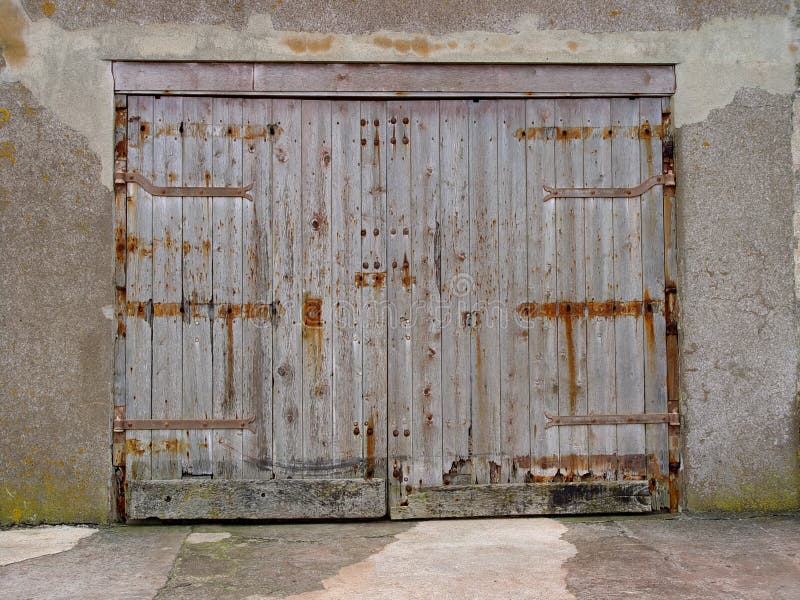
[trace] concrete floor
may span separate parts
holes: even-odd
[[[717,519],[708,516],[466,520],[405,523],[384,522],[246,525],[172,525],[89,528],[60,527],[0,530],[0,599],[49,598],[238,598],[253,600],[269,598],[321,599],[392,598],[460,599],[475,598],[531,599],[680,598],[800,599],[800,514]]]

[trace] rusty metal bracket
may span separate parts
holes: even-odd
[[[125,419],[125,407],[116,406],[115,411],[113,430],[116,434],[128,430],[197,430],[220,429],[247,429],[255,434],[256,430],[254,426],[255,416],[245,419]]]
[[[140,186],[147,192],[154,196],[175,197],[241,197],[251,201],[254,199],[247,192],[253,188],[253,183],[243,187],[168,187],[155,185],[141,174],[132,172],[115,172],[115,183],[121,184],[128,183],[134,183]]]
[[[543,186],[544,190],[547,194],[543,199],[544,202],[554,198],[630,198],[640,196],[655,186],[659,185],[668,186],[675,186],[675,180],[673,172],[651,177],[636,186],[628,188],[555,188],[547,186]]]
[[[680,415],[676,413],[625,414],[613,415],[577,415],[563,416],[555,415],[545,412],[545,416],[547,420],[545,427],[546,429],[557,426],[600,425],[625,424],[653,424],[664,423],[675,426],[680,426]]]

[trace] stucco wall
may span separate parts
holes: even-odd
[[[0,522],[102,521],[110,515],[110,460],[112,304],[112,232],[113,86],[108,59],[277,60],[646,63],[676,63],[678,91],[674,100],[681,260],[681,399],[684,415],[684,500],[688,509],[782,509],[800,506],[798,478],[797,347],[793,218],[800,141],[792,161],[792,104],[798,48],[791,4],[771,1],[709,2],[682,1],[594,3],[571,1],[324,2],[305,0],[157,3],[95,3],[61,0],[0,0],[0,257],[0,303]]]

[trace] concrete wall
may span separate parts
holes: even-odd
[[[113,84],[107,59],[184,60],[271,60],[676,63],[678,91],[674,100],[679,211],[681,330],[681,399],[684,415],[684,503],[689,510],[774,510],[800,507],[798,457],[796,283],[796,203],[800,197],[800,142],[796,135],[792,160],[792,118],[800,131],[800,110],[792,111],[798,48],[793,6],[788,2],[668,0],[655,4],[637,2],[587,3],[574,0],[457,0],[437,2],[343,2],[312,0],[178,2],[153,4],[142,0],[120,3],[67,0],[0,0],[0,303],[0,522],[103,521],[110,516],[110,439],[112,371],[112,235]]]

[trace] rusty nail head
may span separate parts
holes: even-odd
[[[405,429],[404,432],[404,436],[406,437],[410,436],[410,431],[409,429]]]
[[[407,493],[411,493],[412,489],[413,489],[411,485],[406,485],[406,487],[405,488]]]
[[[369,263],[365,261],[362,265],[364,269],[368,269],[369,267]]]
[[[361,145],[364,146],[366,145],[367,141],[365,138],[362,138],[361,141]]]
[[[380,125],[380,121],[377,119],[375,119],[373,123],[376,127]]]
[[[403,121],[404,124],[408,124],[409,122],[409,118],[404,116]]]
[[[368,427],[367,431],[367,435],[371,436],[372,434],[373,436],[373,429],[372,427]]]
[[[399,431],[396,429],[393,430],[393,435],[394,437],[398,437],[399,435]]]
[[[361,119],[360,123],[362,127],[367,125],[367,123],[366,119]]]
[[[380,267],[380,263],[379,261],[375,261],[374,263],[374,267],[375,269],[379,269]]]
[[[397,120],[396,117],[392,117],[390,121],[392,125],[393,124],[396,124]]]

